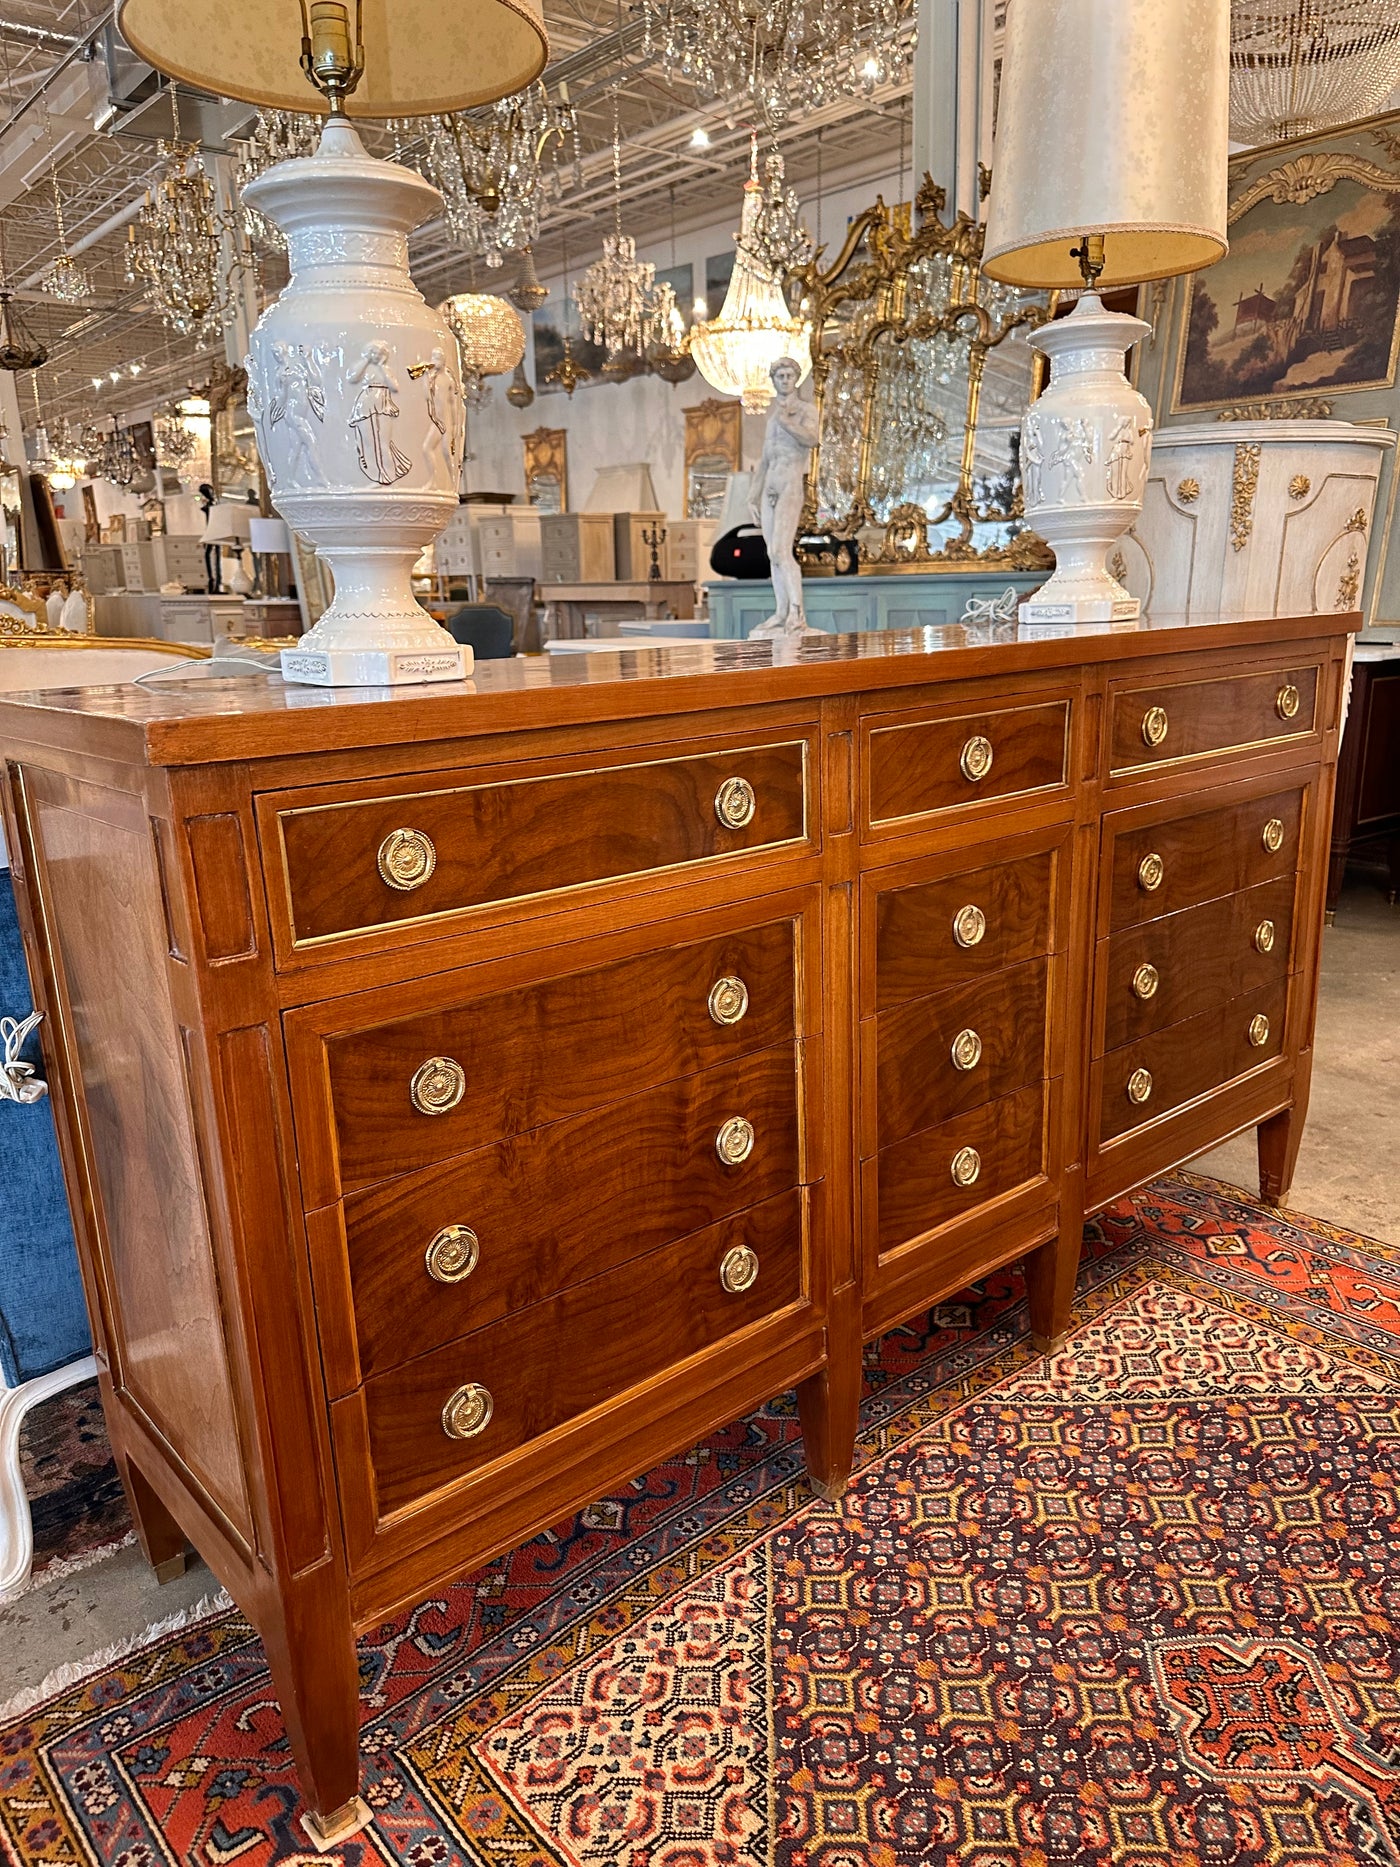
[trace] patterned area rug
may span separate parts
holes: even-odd
[[[1050,1365],[1028,1348],[1019,1276],[1003,1273],[871,1348],[858,1477],[840,1508],[814,1501],[805,1488],[793,1405],[786,1396],[362,1642],[364,1791],[374,1823],[323,1858],[346,1867],[1003,1867],[1367,1867],[1400,1862],[1400,1269],[1366,1239],[1245,1203],[1218,1184],[1181,1175],[1111,1209],[1089,1228],[1074,1334]],[[164,1638],[24,1714],[0,1718],[0,1853],[21,1864],[311,1863],[284,1738],[256,1637],[231,1610]]]
[[[31,1501],[34,1543],[33,1584],[83,1566],[134,1533],[107,1437],[95,1378],[62,1392],[29,1411],[21,1427],[20,1454],[25,1490]]]

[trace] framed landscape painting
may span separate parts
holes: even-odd
[[[1229,254],[1185,283],[1185,314],[1178,332],[1171,413],[1186,414],[1266,401],[1300,401],[1389,388],[1395,381],[1400,322],[1400,115],[1391,115],[1308,138],[1246,152],[1230,162]]]

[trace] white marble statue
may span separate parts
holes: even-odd
[[[793,358],[781,357],[769,368],[776,395],[770,406],[761,457],[753,483],[751,508],[754,521],[760,526],[769,555],[775,598],[775,614],[751,632],[754,638],[798,638],[811,632],[805,618],[801,572],[793,550],[805,497],[805,478],[812,450],[818,440],[818,418],[814,403],[796,393],[802,372]]]

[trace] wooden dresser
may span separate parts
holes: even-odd
[[[822,640],[779,667],[767,643],[485,664],[466,688],[330,693],[257,680],[59,693],[0,702],[6,820],[113,1442],[146,1553],[162,1566],[193,1542],[262,1632],[314,1823],[324,1837],[357,1820],[355,1635],[780,1391],[796,1385],[813,1484],[838,1496],[851,1464],[863,1342],[1001,1263],[1025,1258],[1032,1329],[1047,1342],[1065,1329],[1085,1213],[1243,1127],[1257,1124],[1264,1194],[1286,1193],[1306,1104],[1346,635],[1355,616],[1175,627],[1146,624],[1033,641],[1002,625]]]

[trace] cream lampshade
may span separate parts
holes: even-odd
[[[1023,621],[1056,624],[1132,620],[1140,608],[1105,567],[1108,550],[1140,513],[1150,454],[1151,414],[1122,371],[1126,351],[1150,329],[1141,320],[1105,311],[1097,292],[1209,266],[1226,252],[1230,0],[1010,0],[983,263],[988,276],[1024,288],[1089,287],[1070,317],[1036,330],[1030,341],[1051,359],[1051,382],[1023,424],[1021,453],[1027,519],[1056,551],[1056,573],[1021,610]]]
[[[327,687],[457,680],[471,670],[471,654],[434,621],[413,594],[412,566],[457,510],[464,430],[458,349],[446,321],[423,301],[407,269],[407,235],[442,207],[441,194],[411,169],[369,157],[348,118],[435,115],[492,101],[532,82],[549,51],[538,0],[181,0],[117,0],[117,25],[134,49],[156,67],[215,94],[284,110],[325,112],[329,118],[316,154],[279,163],[248,183],[244,197],[287,236],[291,278],[278,300],[265,309],[248,342],[248,401],[272,500],[294,531],[310,540],[333,572],[335,596],[313,629],[280,656],[284,678]]]

